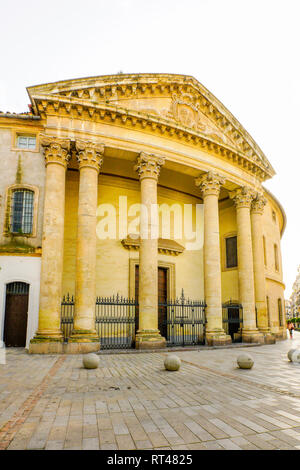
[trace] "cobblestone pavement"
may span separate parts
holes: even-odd
[[[121,354],[101,355],[99,369],[86,371],[82,366],[82,356],[30,356],[22,349],[7,349],[7,365],[0,365],[0,449],[170,449],[296,449],[300,449],[300,365],[290,363],[287,358],[287,352],[290,348],[300,346],[300,333],[295,332],[295,338],[272,345],[240,349],[226,349],[176,352],[183,362],[179,372],[166,372],[162,364],[166,353]],[[236,358],[242,351],[253,355],[255,364],[252,370],[241,370],[236,368]]]

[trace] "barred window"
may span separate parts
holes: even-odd
[[[17,138],[17,147],[23,149],[35,150],[36,146],[36,137],[34,136],[19,135]]]
[[[28,234],[32,233],[33,223],[33,210],[34,192],[30,190],[26,189],[18,189],[13,191],[12,195],[11,216],[11,231],[14,233],[21,233]]]
[[[238,263],[237,256],[237,236],[232,236],[234,237],[229,237],[225,239],[226,243],[226,268],[230,268],[237,267]]]

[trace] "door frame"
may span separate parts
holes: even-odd
[[[24,347],[26,348],[27,341],[30,328],[30,305],[32,297],[31,294],[32,289],[32,285],[30,281],[27,280],[29,279],[19,278],[14,278],[10,280],[6,280],[3,284],[3,292],[2,313],[3,311],[2,317],[2,321],[0,326],[1,334],[0,338],[4,343],[4,341],[6,310],[7,285],[11,284],[15,282],[21,282],[28,285],[28,300],[27,321],[26,334],[25,345]]]
[[[159,260],[157,265],[158,269],[159,267],[167,269],[167,293],[168,299],[176,299],[176,290],[175,267],[175,263],[171,263]],[[129,259],[129,299],[135,299],[135,266],[139,264],[139,258]]]

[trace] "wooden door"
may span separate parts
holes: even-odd
[[[168,285],[167,284],[167,268],[158,267],[158,304],[166,304],[167,300]],[[166,325],[167,317],[167,305],[158,305],[158,328],[162,336],[166,337],[167,329],[167,323]],[[140,266],[136,265],[135,270],[135,298],[138,303],[139,296],[139,267]],[[136,310],[136,317],[135,321],[136,325],[136,332],[139,326],[138,322],[139,318],[139,308],[137,305]]]
[[[167,332],[167,304],[166,306],[167,300],[167,269],[158,267],[158,328],[162,336],[166,338]]]
[[[29,285],[24,283],[16,282],[16,283],[7,284],[6,293],[5,321],[4,326],[4,341],[6,347],[25,347],[26,342],[28,302]]]

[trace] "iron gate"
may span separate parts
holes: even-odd
[[[241,331],[243,324],[243,308],[241,304],[230,300],[230,301],[223,304],[222,309],[223,324],[223,328],[227,335],[231,336],[233,342],[238,342],[242,341]]]
[[[137,301],[133,299],[124,298],[117,295],[110,297],[97,297],[95,308],[95,325],[102,349],[128,349],[134,347],[135,337],[135,325]],[[205,302],[186,299],[183,290],[180,299],[163,303],[159,303],[159,307],[166,309],[165,323],[167,346],[179,346],[205,344]],[[61,327],[64,337],[67,342],[73,330],[74,308],[75,304],[74,297],[69,295],[63,297],[61,304]]]
[[[100,339],[101,349],[127,349],[133,347],[135,338],[135,326],[136,308],[137,304],[136,300],[121,297],[117,295],[116,297],[97,297],[96,302],[96,329]]]
[[[108,297],[97,297],[95,307],[95,326],[101,345],[101,349],[124,349],[133,347],[135,335],[135,329],[136,301],[118,296]],[[65,342],[70,337],[72,332],[74,319],[74,308],[75,304],[74,297],[69,295],[63,297],[61,304],[61,327]]]
[[[167,346],[183,346],[190,345],[205,344],[205,325],[206,321],[205,316],[205,309],[206,305],[204,301],[200,301],[187,299],[186,300],[183,289],[180,299],[170,300],[164,303],[159,303],[159,307],[166,307],[166,332]]]
[[[61,329],[64,337],[64,341],[67,341],[68,339],[71,335],[73,327],[74,309],[74,297],[68,294],[64,296],[63,297],[61,304]]]

